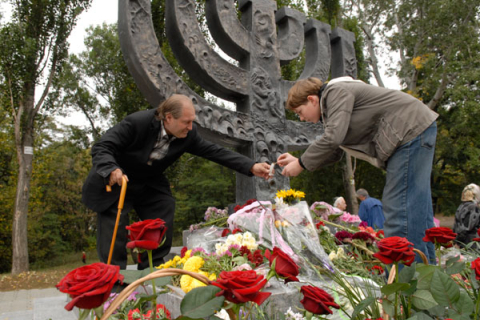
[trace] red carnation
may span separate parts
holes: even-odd
[[[335,235],[336,238],[339,243],[346,243],[351,241],[353,235],[350,232],[346,231],[341,230],[343,231],[338,231]]]
[[[361,231],[360,232],[356,232],[352,237],[352,240],[356,239],[371,243],[372,243],[376,240],[375,239],[370,233]]]
[[[231,231],[227,228],[225,228],[222,232],[221,237],[223,237],[227,236],[230,232]]]
[[[185,245],[181,250],[181,258],[184,258],[185,255],[188,250],[188,249]]]
[[[323,221],[319,221],[321,222],[316,223],[316,228],[319,229],[320,229],[321,226],[325,226],[325,223]]]

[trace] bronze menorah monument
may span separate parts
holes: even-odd
[[[322,131],[322,126],[286,120],[284,106],[288,90],[293,82],[282,79],[280,66],[297,58],[305,46],[305,66],[300,78],[317,77],[325,81],[331,73],[332,78],[348,75],[356,78],[356,63],[353,33],[340,28],[331,29],[329,25],[314,19],[307,19],[303,13],[289,8],[278,9],[274,0],[238,0],[238,7],[242,15],[239,20],[234,0],[206,0],[205,11],[209,31],[217,44],[225,53],[238,62],[238,66],[226,60],[210,46],[200,29],[196,15],[196,2],[192,0],[165,0],[166,31],[169,42],[177,60],[192,79],[213,95],[236,104],[236,110],[232,111],[215,105],[201,97],[188,87],[175,72],[165,58],[159,46],[152,23],[150,0],[119,0],[119,36],[122,49],[127,65],[139,88],[154,108],[163,100],[175,93],[187,95],[193,100],[201,133],[207,139],[225,146],[233,147],[243,154],[259,161],[274,161],[282,153],[306,148]],[[236,197],[238,204],[250,199],[272,200],[277,189],[289,189],[289,179],[282,176],[278,169],[273,179],[269,181],[237,175]]]

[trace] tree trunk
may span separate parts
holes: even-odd
[[[27,154],[29,151],[28,147],[26,151],[22,145],[17,145],[17,155],[19,162],[19,168],[16,193],[12,231],[12,245],[13,249],[12,258],[12,274],[18,274],[29,270],[28,247],[27,226],[28,208],[30,185],[30,181],[32,170],[32,166],[33,154]]]
[[[28,217],[28,206],[33,157],[33,138],[34,90],[30,89],[28,98],[20,106],[15,118],[15,141],[18,164],[18,176],[12,228],[12,274],[18,274],[29,270],[27,225]]]
[[[347,205],[347,210],[352,214],[358,214],[358,209],[359,207],[358,202],[356,197],[356,193],[354,175],[352,164],[352,157],[346,154],[345,157],[345,164],[343,168],[343,179],[345,191],[345,198]]]

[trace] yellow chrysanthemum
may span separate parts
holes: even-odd
[[[190,258],[191,256],[192,249],[191,249],[187,251],[186,250],[184,257],[186,259]]]
[[[204,259],[199,256],[194,256],[187,259],[187,260],[184,265],[183,269],[188,271],[197,272],[201,269],[200,268],[204,265]]]
[[[188,275],[183,275],[180,280],[180,285],[182,290],[186,293],[187,293],[193,289],[199,287],[206,286],[206,284]],[[209,275],[207,272],[203,271],[199,271],[197,272],[209,278],[209,280],[216,280],[216,276],[214,273]]]

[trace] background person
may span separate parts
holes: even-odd
[[[127,231],[125,227],[129,224],[128,212],[134,208],[141,220],[161,218],[166,222],[167,227],[166,240],[163,246],[153,251],[153,264],[158,265],[163,263],[163,257],[169,253],[172,243],[175,202],[170,189],[170,184],[163,172],[185,152],[208,159],[245,175],[262,177],[268,179],[270,165],[266,163],[258,163],[240,154],[202,139],[198,133],[195,118],[195,109],[191,100],[187,96],[175,94],[165,101],[156,109],[140,111],[129,115],[118,124],[106,132],[92,148],[92,168],[83,187],[82,198],[85,205],[97,213],[97,251],[101,261],[107,263],[117,212],[117,207],[123,176],[128,180],[128,186],[111,262],[125,270],[127,261]],[[143,269],[149,267],[146,251],[139,260],[138,269]],[[105,185],[112,185],[112,192],[106,192]]]
[[[286,108],[296,113],[301,120],[315,123],[322,121],[324,128],[324,134],[312,144],[299,159],[287,153],[281,155],[276,162],[283,167],[282,174],[289,177],[296,176],[305,169],[312,171],[338,161],[344,152],[386,170],[386,183],[383,191],[384,227],[385,237],[395,236],[406,237],[418,249],[425,253],[431,264],[436,264],[433,244],[422,241],[426,229],[433,227],[433,212],[430,182],[437,130],[435,119],[439,116],[416,98],[403,92],[369,85],[349,77],[341,77],[324,84],[320,79],[310,78],[299,80],[289,91]],[[421,263],[421,258],[417,255],[416,259]]]
[[[342,197],[336,197],[334,202],[333,206],[341,210],[342,211],[346,211],[347,207],[347,205],[345,199]]]
[[[355,192],[357,197],[361,202],[358,214],[361,220],[366,222],[370,227],[378,229],[383,229],[385,218],[384,219],[383,208],[382,203],[377,199],[369,196],[367,190],[363,189],[359,189]]]
[[[469,184],[463,189],[461,197],[461,203],[457,209],[455,215],[455,220],[453,228],[453,232],[457,233],[457,237],[456,239],[460,244],[462,246],[471,242],[473,238],[477,237],[477,231],[480,227],[480,211],[478,206],[480,201],[480,189],[478,185],[474,184]]]

